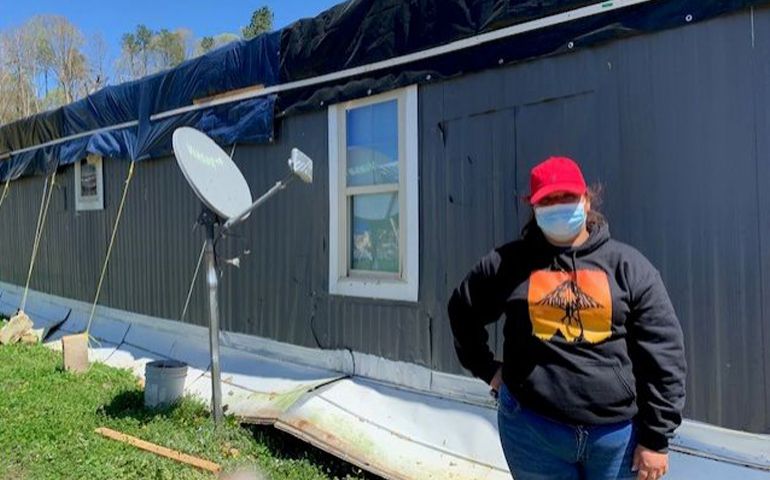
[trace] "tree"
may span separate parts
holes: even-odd
[[[202,38],[200,42],[198,51],[201,53],[205,53],[211,51],[214,47],[214,38],[210,36],[206,36]]]
[[[117,63],[121,80],[131,80],[140,78],[159,71],[173,67],[184,61],[189,56],[188,52],[194,50],[191,32],[185,29],[180,29],[173,31],[162,29],[156,32],[140,24],[133,33],[126,33],[121,38],[121,55]]]
[[[0,70],[2,81],[0,85],[0,111],[3,117],[2,123],[6,123],[15,119],[25,117],[38,112],[40,107],[35,86],[35,79],[38,73],[37,56],[37,43],[28,25],[23,25],[0,36]]]
[[[152,46],[153,32],[149,28],[142,24],[138,24],[136,30],[134,37],[135,46],[140,56],[141,66],[140,76],[146,76],[150,71],[150,58]]]
[[[273,13],[268,6],[262,6],[253,12],[250,23],[248,26],[242,29],[243,38],[248,40],[257,36],[262,33],[271,31],[273,27]]]
[[[131,33],[124,33],[121,37],[121,52],[120,56],[116,62],[116,68],[121,81],[136,78],[135,73],[138,53],[138,49],[135,36]]]
[[[89,71],[88,61],[82,51],[84,40],[82,33],[65,18],[60,16],[45,15],[35,17],[16,28],[0,35],[0,96],[2,100],[0,108],[0,124],[35,114],[42,110],[56,107],[74,101],[86,94]]]
[[[198,41],[196,40],[192,30],[185,28],[178,28],[174,31],[177,36],[181,45],[182,45],[184,52],[183,58],[180,62],[186,60],[195,56],[195,53],[198,46]]]
[[[89,70],[87,90],[88,95],[108,84],[109,80],[106,68],[108,53],[108,46],[104,38],[100,33],[92,35],[88,44],[87,59],[88,57]]]
[[[88,72],[87,60],[81,50],[84,43],[84,38],[81,32],[63,16],[43,16],[36,19],[42,27],[44,32],[37,40],[38,50],[38,58],[46,62],[44,66],[52,71],[56,77],[63,94],[65,102],[69,103],[82,96],[86,93],[86,87]]]
[[[238,35],[231,33],[223,33],[210,37],[212,36],[203,37],[198,44],[195,53],[197,55],[201,55],[227,44],[240,39]]]
[[[48,38],[49,34],[43,17],[38,16],[29,21],[24,27],[28,29],[30,34],[33,38],[35,45],[35,59],[38,70],[42,71],[43,79],[43,92],[40,96],[47,96],[49,92],[50,81],[54,76],[52,70],[52,66],[54,62],[54,55]]]
[[[47,92],[46,92],[45,96],[40,99],[41,110],[49,110],[64,105],[68,103],[65,96],[63,89],[59,87],[56,87]]]
[[[43,15],[34,17],[18,27],[8,31],[0,32],[0,125],[75,101],[88,93],[92,70],[88,59],[82,51],[85,41],[81,31],[62,16]]]
[[[180,31],[172,32],[166,29],[162,29],[152,37],[152,43],[153,51],[157,54],[157,58],[155,68],[161,70],[173,67],[184,61],[186,57],[185,39]]]

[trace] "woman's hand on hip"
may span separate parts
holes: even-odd
[[[502,366],[498,368],[498,369],[494,376],[490,382],[490,386],[492,390],[492,395],[497,397],[503,382],[502,377]]]
[[[638,445],[635,450],[633,462],[633,471],[638,471],[638,480],[656,480],[662,478],[668,471],[668,454],[654,451]]]

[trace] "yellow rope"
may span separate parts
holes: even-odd
[[[44,208],[46,196],[48,190],[49,178],[45,177],[44,188],[42,193],[38,216],[37,219],[30,262],[27,278],[29,279],[32,271],[37,244],[37,239],[39,238],[40,226]],[[19,309],[23,311],[26,303],[27,289],[25,288],[22,300]]]
[[[86,330],[86,334],[89,334],[91,326],[107,269],[116,237],[117,232],[124,208],[127,196],[129,186],[134,174],[135,161],[132,160],[125,182],[121,201],[111,236],[106,256],[103,265],[95,296],[90,313],[89,319]]]
[[[8,195],[10,184],[11,179],[9,173],[9,176],[5,183],[5,185],[2,193],[0,196],[0,209],[1,207]]]
[[[190,302],[196,281],[204,255],[206,243],[204,242],[201,249],[198,259],[189,287],[188,292],[182,313],[180,319],[183,322],[189,307]]]
[[[26,304],[31,278],[39,249],[46,219],[50,204],[51,199],[55,184],[56,174],[55,169],[50,177],[50,184],[47,177],[46,180],[41,203],[33,246],[33,249],[20,308],[23,313]]]

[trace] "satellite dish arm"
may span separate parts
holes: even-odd
[[[241,223],[248,217],[251,212],[263,204],[271,197],[280,191],[284,189],[296,178],[294,174],[290,174],[290,175],[278,182],[243,211],[235,216],[226,221],[222,228],[222,232],[225,232]]]
[[[313,163],[310,158],[297,148],[293,148],[288,163],[291,173],[282,180],[277,183],[242,212],[227,220],[223,226],[222,231],[223,233],[244,221],[250,213],[279,191],[284,189],[294,180],[299,178],[306,183],[312,183],[313,177]]]

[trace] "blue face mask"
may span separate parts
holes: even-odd
[[[548,238],[560,242],[569,242],[579,235],[586,221],[586,214],[584,200],[578,203],[560,204],[535,208],[535,215],[537,224]]]

